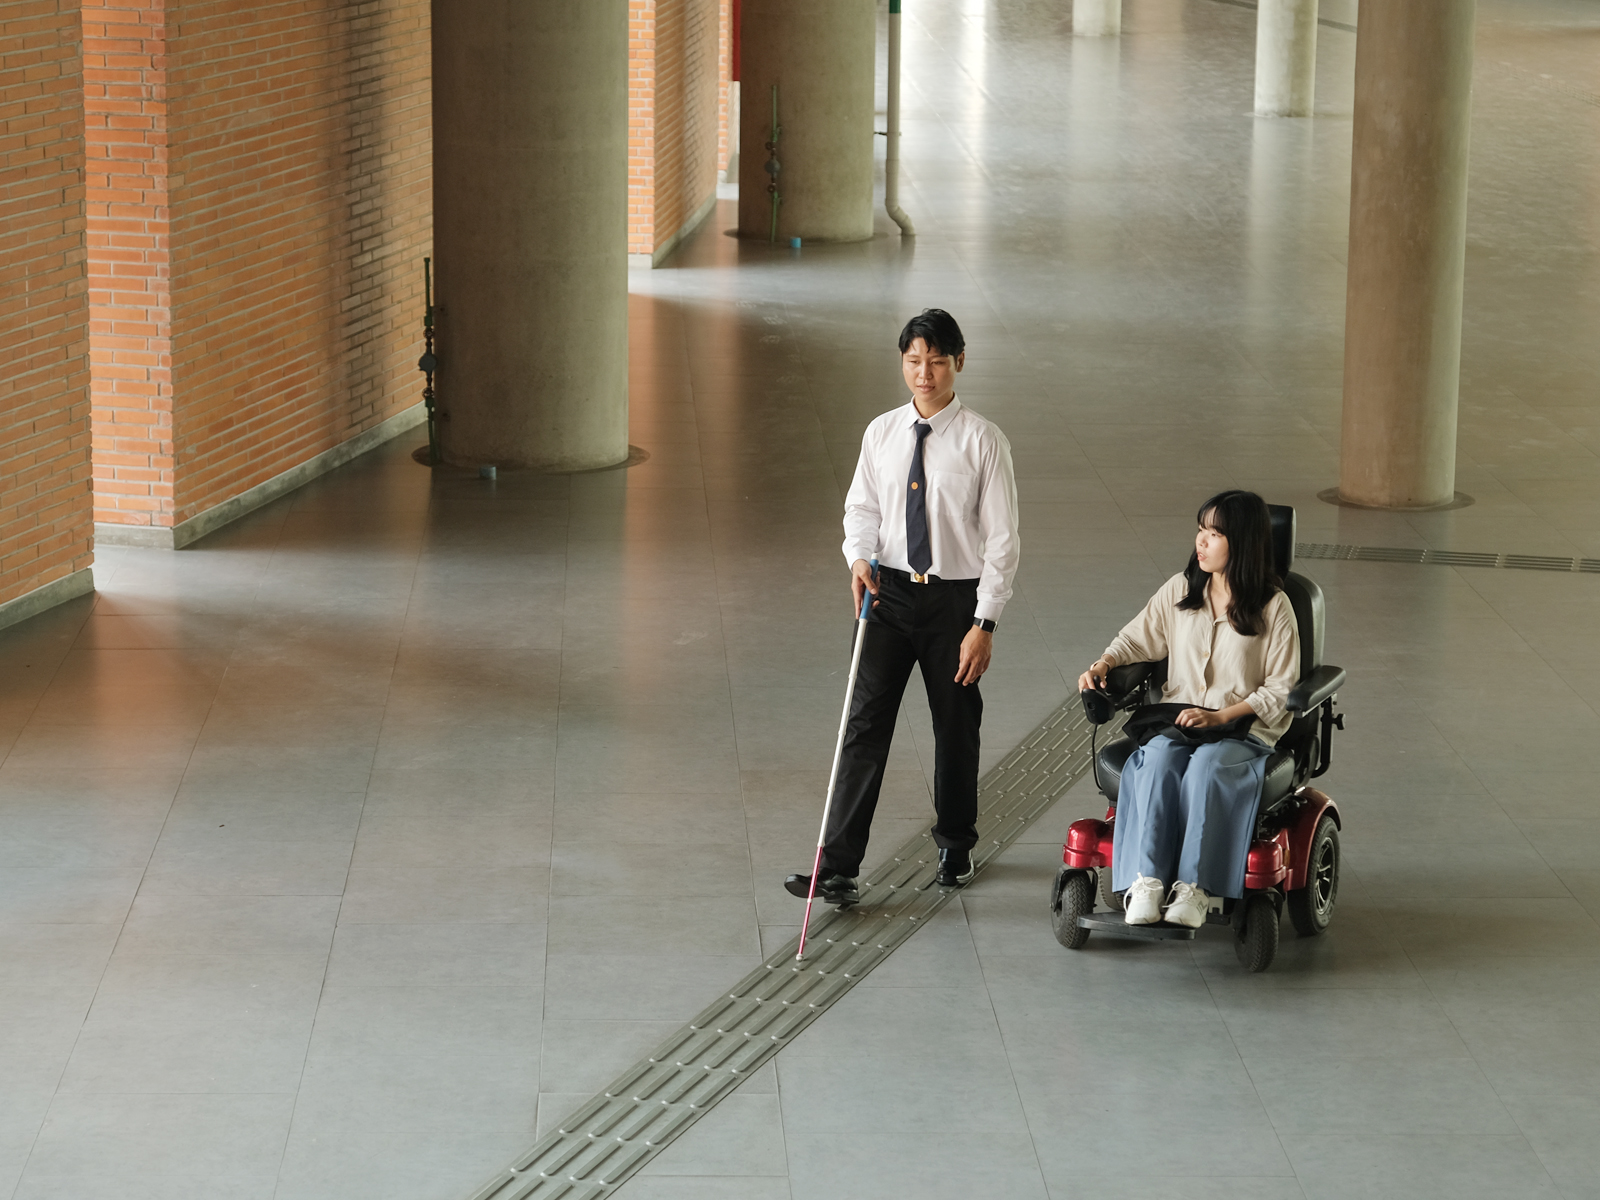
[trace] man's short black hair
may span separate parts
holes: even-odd
[[[947,311],[929,307],[907,322],[899,337],[899,350],[904,355],[914,340],[921,338],[930,349],[953,358],[963,354],[965,345],[964,338],[956,321]]]

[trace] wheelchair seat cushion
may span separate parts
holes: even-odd
[[[1265,814],[1280,804],[1294,788],[1295,776],[1295,759],[1291,750],[1280,745],[1272,750],[1266,759],[1260,813]],[[1128,759],[1139,746],[1130,738],[1120,735],[1098,749],[1096,756],[1099,785],[1102,793],[1113,807],[1117,802],[1122,773]]]

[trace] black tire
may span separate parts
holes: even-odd
[[[1235,945],[1237,956],[1242,966],[1251,973],[1258,973],[1267,969],[1275,957],[1279,938],[1279,922],[1277,908],[1267,895],[1255,894],[1244,901],[1246,908],[1242,919],[1236,928]]]
[[[1341,857],[1339,829],[1332,816],[1325,813],[1320,819],[1309,847],[1307,885],[1288,894],[1288,910],[1293,925],[1299,937],[1319,936],[1330,924],[1337,900]]]
[[[1099,869],[1099,891],[1102,902],[1110,912],[1125,912],[1123,895],[1112,892],[1111,870],[1109,866]]]
[[[1078,925],[1077,918],[1093,911],[1093,890],[1090,878],[1083,871],[1073,871],[1063,868],[1055,880],[1051,910],[1053,932],[1058,942],[1068,949],[1080,949],[1089,938],[1089,930]]]

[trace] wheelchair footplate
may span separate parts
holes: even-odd
[[[1097,911],[1077,916],[1076,925],[1101,935],[1137,940],[1161,941],[1166,940],[1193,940],[1197,933],[1196,929],[1163,922],[1149,925],[1128,925],[1121,912]]]

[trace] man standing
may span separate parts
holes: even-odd
[[[982,701],[977,682],[989,666],[994,630],[1011,592],[1019,555],[1016,491],[1009,442],[997,427],[962,404],[955,394],[955,378],[964,366],[964,340],[956,321],[943,310],[928,309],[908,322],[898,340],[911,402],[877,418],[868,426],[846,504],[844,557],[851,566],[854,601],[859,612],[864,590],[874,596],[829,817],[815,894],[844,906],[859,900],[857,883],[903,693],[914,665],[920,666],[932,715],[935,739],[934,839],[939,848],[938,883],[959,888],[972,878]],[[788,876],[785,889],[804,898],[812,882],[808,874]],[[881,563],[875,579],[869,559]]]

